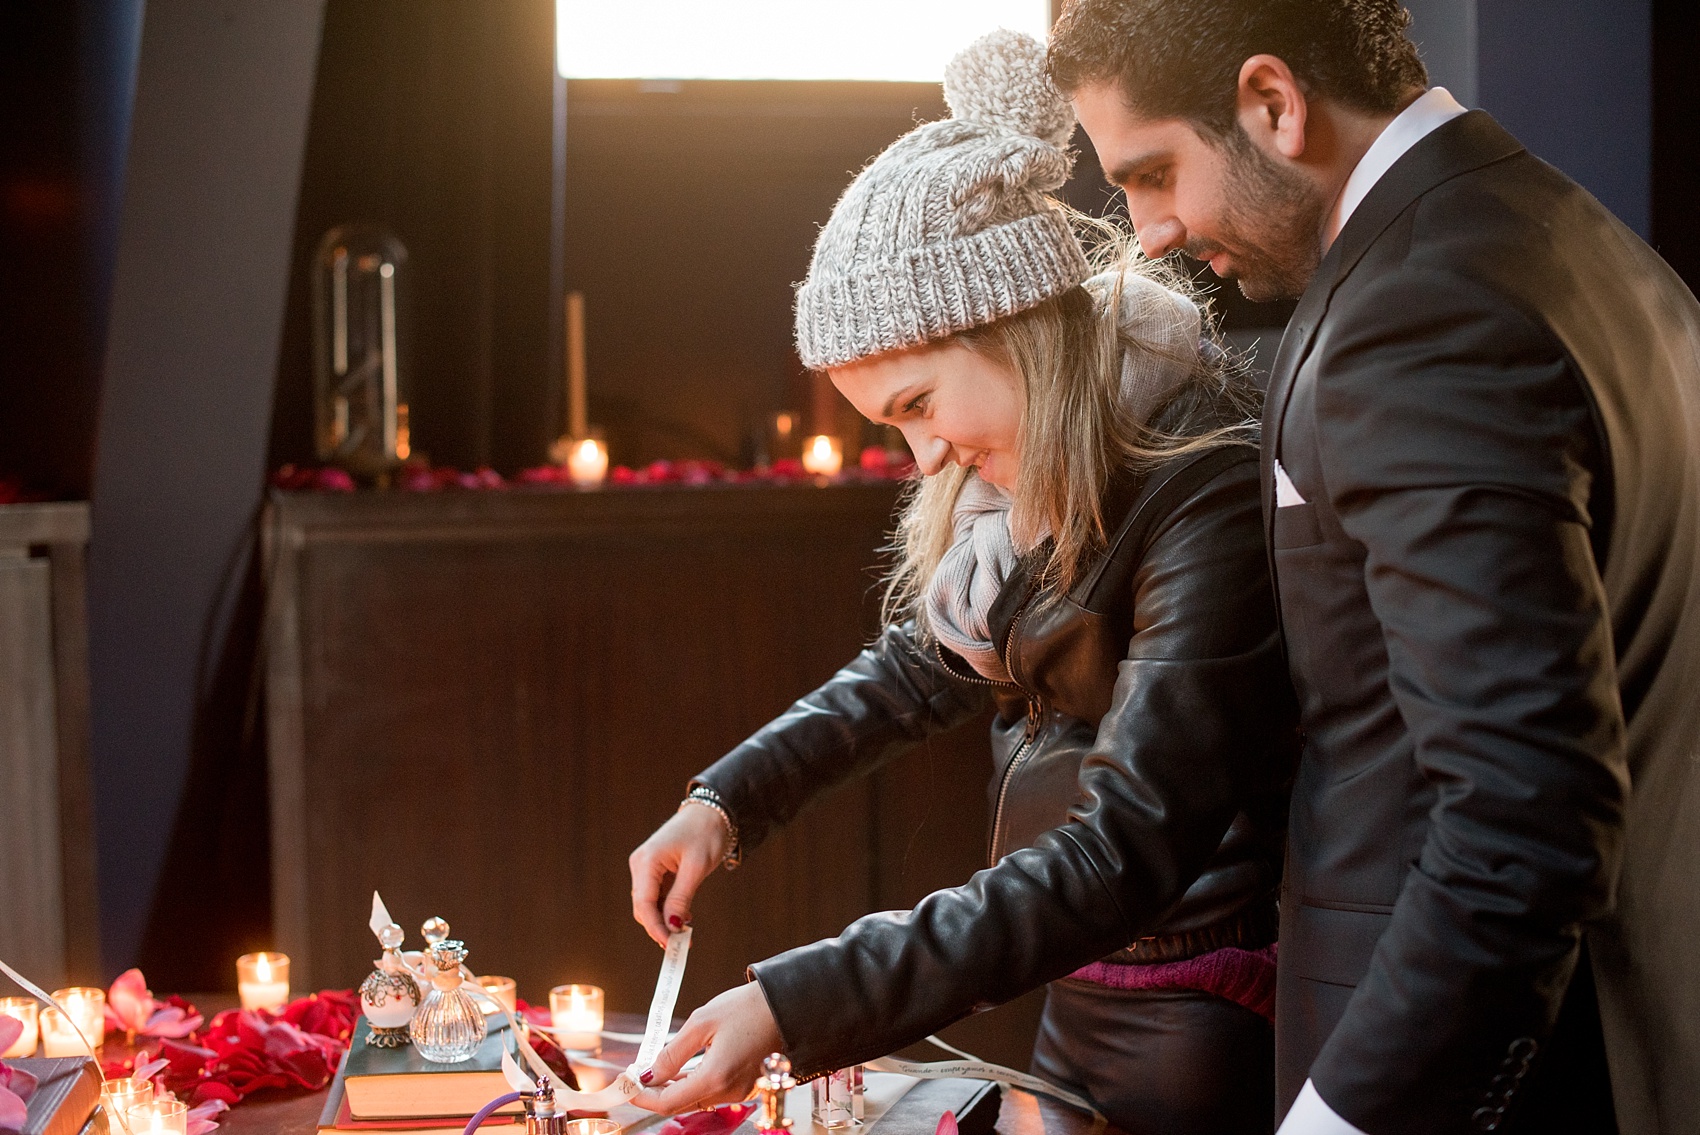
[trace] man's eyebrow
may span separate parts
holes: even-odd
[[[1143,169],[1168,159],[1170,154],[1165,150],[1152,150],[1118,163],[1112,168],[1105,170],[1105,179],[1110,185],[1119,187],[1128,183]]]

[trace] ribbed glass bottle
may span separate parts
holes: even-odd
[[[422,1057],[429,1061],[448,1064],[464,1062],[474,1055],[488,1034],[485,1016],[469,994],[462,989],[461,966],[468,954],[464,944],[455,940],[446,940],[432,945],[427,952],[427,962],[434,967],[431,989],[409,1025],[409,1032],[414,1045]]]

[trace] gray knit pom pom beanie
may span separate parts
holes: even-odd
[[[805,367],[827,369],[880,353],[920,345],[1024,311],[1086,280],[1091,270],[1063,211],[1045,195],[1059,188],[1069,175],[1073,156],[1065,149],[1075,121],[1070,107],[1044,73],[1044,47],[1030,36],[1001,29],[977,40],[946,66],[944,94],[953,117],[919,126],[875,158],[848,187],[819,235],[807,279],[796,290],[796,344]]]

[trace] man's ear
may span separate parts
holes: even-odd
[[[1269,53],[1249,57],[1240,68],[1237,93],[1237,114],[1240,125],[1252,142],[1266,152],[1297,161],[1304,153],[1306,146],[1307,99],[1301,86],[1284,60]]]

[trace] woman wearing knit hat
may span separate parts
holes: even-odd
[[[1137,858],[1159,885],[1140,909],[1121,909],[1115,940],[1065,933],[1031,944],[1029,973],[988,972],[974,964],[973,942],[1006,933],[994,872],[926,900],[912,913],[869,916],[838,937],[754,965],[754,983],[710,1001],[657,1060],[638,1103],[668,1112],[745,1096],[761,1055],[782,1046],[802,1077],[876,1057],[911,1043],[963,1015],[1051,981],[1032,1066],[1040,1075],[1092,1099],[1111,1121],[1130,1132],[1269,1132],[1273,1113],[1273,947],[1285,785],[1292,764],[1293,710],[1276,633],[1258,495],[1254,389],[1213,340],[1198,306],[1147,266],[1120,262],[1094,277],[1067,211],[1047,196],[1067,179],[1072,112],[1043,75],[1041,44],[1004,31],[978,41],[949,65],[944,88],[953,117],[921,126],[889,147],[854,180],[821,232],[795,311],[798,352],[870,418],[902,429],[924,476],[904,507],[883,635],[832,679],[694,779],[677,814],[631,855],[634,914],[658,942],[688,921],[692,894],[718,863],[732,865],[814,796],[993,706],[990,861],[1053,879],[1060,910],[1094,901],[1094,876],[1063,869],[1076,841],[1116,832],[1110,862]],[[1115,768],[1114,791],[1081,792],[1082,763]],[[714,1042],[698,1071],[663,1088],[690,1054]],[[847,951],[865,962],[853,984],[838,980]]]

